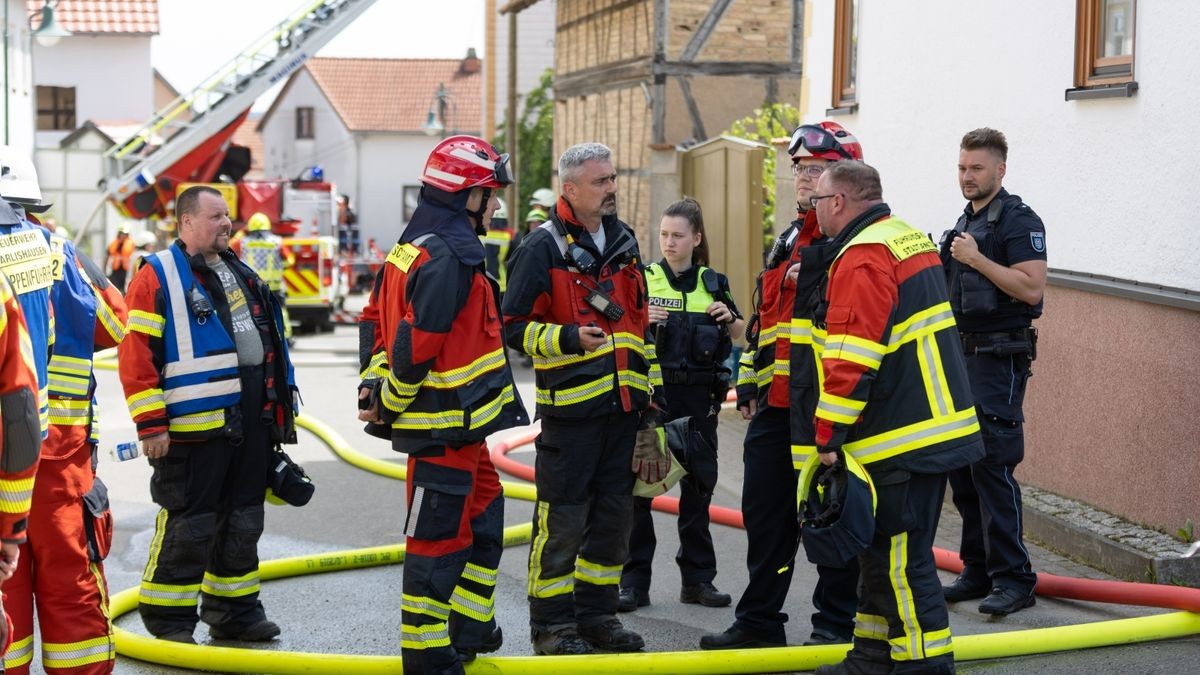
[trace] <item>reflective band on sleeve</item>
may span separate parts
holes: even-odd
[[[200,591],[211,595],[222,597],[241,597],[259,592],[260,588],[260,582],[259,573],[257,569],[247,574],[236,577],[218,577],[205,571]]]
[[[165,410],[165,399],[162,390],[156,388],[142,391],[127,398],[126,403],[129,408],[131,417],[135,418],[145,413],[160,410]]]
[[[9,647],[7,651],[4,655],[3,663],[6,670],[15,668],[31,663],[34,650],[33,643],[33,635],[30,635],[20,640],[14,641]]]
[[[838,423],[849,424],[854,424],[866,406],[866,402],[841,397],[822,391],[820,395],[815,415],[816,417]]]
[[[30,509],[34,483],[34,477],[11,480],[0,479],[0,513],[21,515],[27,513]]]
[[[115,648],[111,636],[106,636],[70,643],[46,643],[42,645],[43,667],[61,669],[78,668],[85,665],[113,660],[115,656]]]

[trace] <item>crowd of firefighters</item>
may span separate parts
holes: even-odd
[[[853,643],[845,660],[822,673],[954,672],[947,603],[982,597],[980,612],[1004,615],[1032,605],[1034,576],[1021,540],[1019,494],[1011,470],[1022,458],[1021,401],[1034,352],[1045,277],[1045,231],[1033,210],[1001,187],[1008,151],[1003,135],[988,128],[967,133],[959,152],[960,189],[970,204],[939,245],[892,214],[858,140],[835,122],[799,126],[789,144],[799,214],[766,255],[747,320],[734,302],[728,279],[711,267],[701,204],[688,197],[666,208],[658,228],[661,261],[645,261],[632,228],[618,219],[613,154],[599,142],[571,146],[558,159],[561,192],[535,191],[523,236],[511,229],[498,192],[511,183],[507,158],[479,137],[455,136],[440,142],[425,161],[419,206],[386,257],[360,321],[359,420],[409,458],[400,640],[405,673],[452,673],[503,644],[494,601],[503,544],[504,498],[485,440],[497,431],[531,423],[514,380],[509,350],[532,361],[537,420],[536,488],[527,585],[532,650],[549,655],[641,651],[646,641],[616,616],[647,605],[656,543],[648,499],[680,483],[680,602],[713,608],[733,602],[713,584],[718,571],[707,514],[717,479],[717,415],[731,387],[747,426],[742,507],[748,539],[747,580],[729,630],[701,638],[702,650],[785,645],[783,607],[801,542],[818,572],[810,643]],[[220,191],[196,185],[176,197],[177,240],[162,251],[142,250],[122,231],[106,251],[109,275],[36,218],[46,210],[31,162],[4,148],[0,196],[0,399],[4,423],[0,460],[0,567],[5,611],[6,673],[29,671],[35,605],[46,672],[111,673],[115,656],[102,565],[113,535],[106,490],[96,476],[97,426],[93,353],[115,345],[126,401],[153,471],[150,496],[161,507],[139,591],[139,612],[148,632],[160,639],[190,644],[201,620],[216,640],[266,641],[281,633],[259,601],[258,553],[265,496],[289,498],[282,445],[294,442],[298,397],[288,346],[280,243],[261,213],[236,238]],[[942,589],[930,550],[948,477],[964,520],[962,577]],[[733,344],[744,332],[747,344],[733,377]]]

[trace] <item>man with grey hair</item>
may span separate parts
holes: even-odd
[[[926,236],[894,216],[884,201],[878,172],[860,161],[836,162],[822,174],[810,203],[836,251],[816,315],[827,334],[820,360],[823,373],[814,422],[820,464],[837,469],[848,455],[863,465],[874,484],[877,500],[872,541],[857,555],[862,579],[852,649],[840,664],[818,668],[818,673],[954,673],[953,651],[947,611],[931,550],[946,487],[947,473],[966,466],[983,456],[982,439],[936,246]],[[869,518],[869,514],[846,512],[840,519]]]
[[[624,628],[616,616],[620,575],[627,555],[632,518],[632,491],[636,477],[652,483],[665,477],[670,463],[659,446],[657,428],[663,388],[649,334],[648,303],[637,241],[631,228],[616,218],[616,173],[609,148],[597,142],[570,146],[558,160],[562,194],[545,223],[534,229],[511,255],[503,309],[507,345],[532,357],[535,370],[537,413],[543,428],[536,442],[536,482],[538,497],[534,515],[528,586],[532,643],[536,654],[585,654],[597,649],[622,652],[641,650],[645,643],[640,635]]]

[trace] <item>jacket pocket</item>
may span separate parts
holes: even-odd
[[[89,560],[97,563],[103,561],[107,556],[111,548],[113,533],[113,520],[106,486],[99,477],[95,477],[93,487],[82,497],[84,530],[87,540]]]
[[[467,497],[472,489],[472,476],[470,472],[424,462],[415,466],[413,484],[405,526],[405,535],[417,539],[431,541],[450,539],[456,537],[459,531]]]
[[[153,472],[150,482],[150,491],[152,500],[157,504],[168,511],[181,509],[186,506],[186,499],[188,472],[186,457],[174,457],[169,456],[150,460]]]

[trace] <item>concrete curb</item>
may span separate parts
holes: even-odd
[[[1200,556],[1182,558],[1189,545],[1165,534],[1142,527],[1076,501],[1026,485],[1022,487],[1023,496],[1025,536],[1050,549],[1126,580],[1200,587]]]

